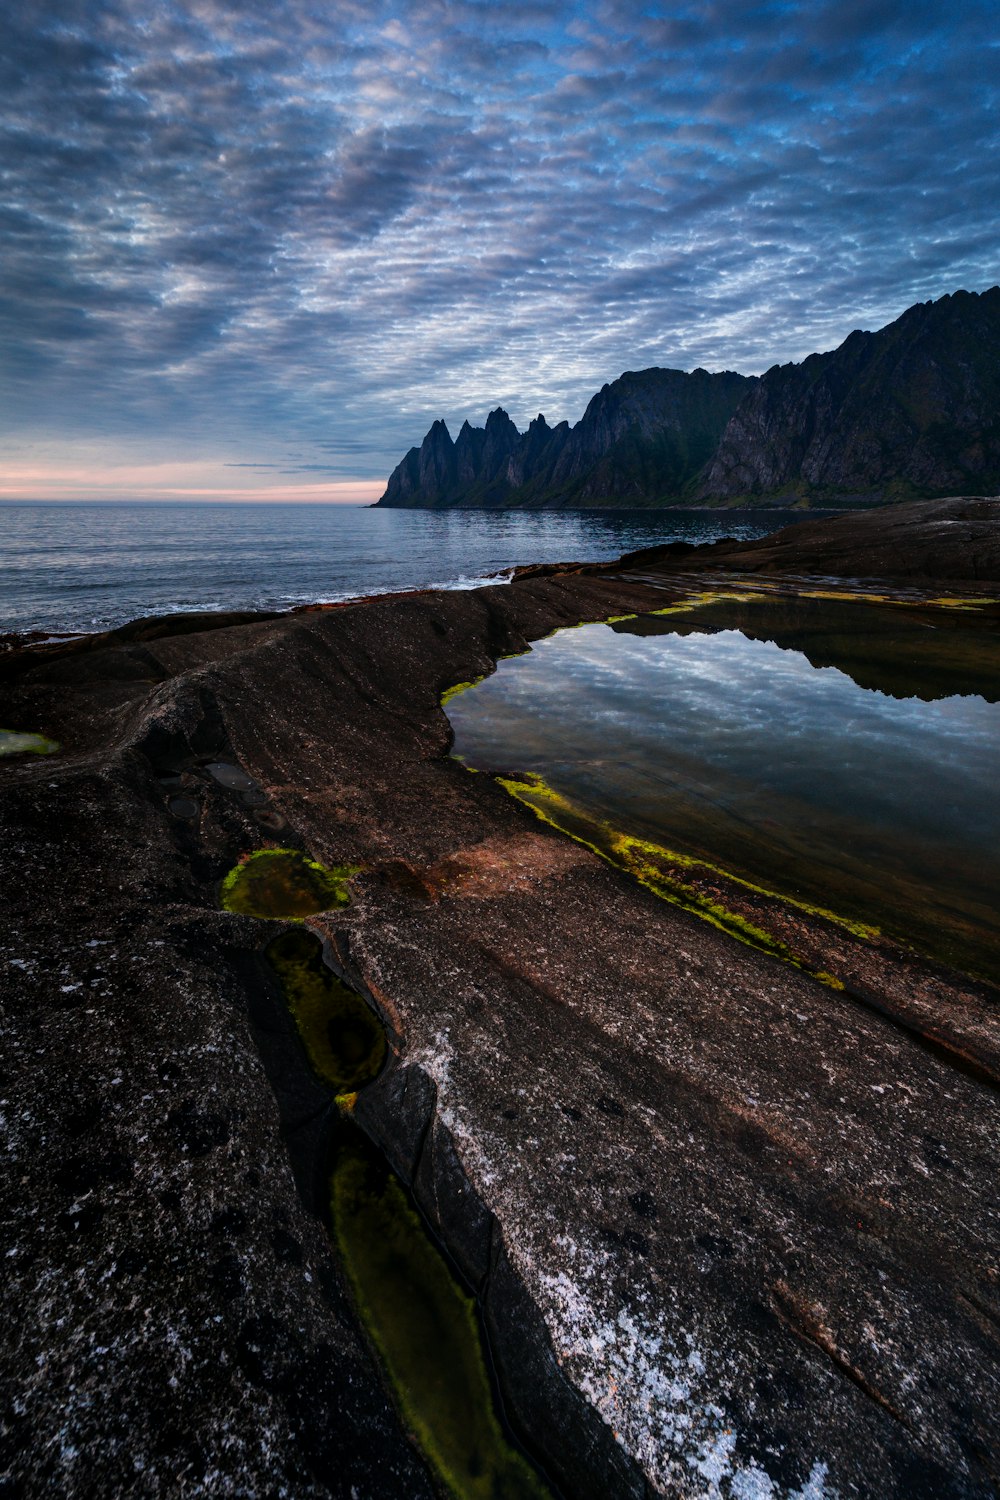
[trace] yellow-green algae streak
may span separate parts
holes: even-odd
[[[524,773],[519,778],[497,777],[498,783],[545,821],[633,877],[659,897],[685,909],[750,946],[769,953],[805,971],[832,988],[843,989],[843,984],[836,976],[803,963],[784,942],[718,902],[712,901],[694,886],[676,877],[665,865],[718,875],[755,893],[828,920],[866,940],[879,936],[878,928],[852,921],[825,909],[762,887],[708,862],[670,850],[618,830],[603,821],[592,818],[534,773]]]
[[[61,747],[59,743],[40,734],[35,733],[0,729],[0,758],[26,754],[39,755],[48,755],[58,752]]]
[[[300,919],[309,915],[347,905],[350,898],[346,880],[358,870],[349,866],[327,868],[298,850],[286,848],[257,850],[231,870],[222,883],[221,904],[227,911],[256,917]]]
[[[375,1078],[383,1067],[387,1053],[386,1035],[379,1019],[361,997],[341,982],[324,962],[319,939],[300,929],[287,932],[269,944],[265,953],[278,978],[289,1009],[311,1063],[317,1074],[340,1095],[354,1092]]]
[[[462,1291],[397,1180],[361,1140],[345,1134],[329,1181],[332,1226],[360,1314],[382,1358],[403,1419],[447,1494],[457,1500],[544,1500],[550,1493],[525,1459],[508,1443],[494,1410],[493,1395],[483,1355],[474,1301]]]
[[[442,708],[453,698],[478,684],[480,682],[484,680],[482,674],[472,679],[454,684],[445,690],[441,695],[440,701]]]

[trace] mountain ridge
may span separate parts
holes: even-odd
[[[521,434],[502,406],[491,411],[483,429],[464,422],[455,442],[443,420],[436,420],[419,447],[412,447],[390,477],[379,506],[413,508],[545,508],[715,506],[828,503],[874,503],[1000,489],[1000,285],[979,293],[960,291],[911,307],[880,331],[855,330],[834,350],[772,367],[760,376],[658,368],[626,372],[593,395],[579,423],[550,426],[540,413]]]

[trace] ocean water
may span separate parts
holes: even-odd
[[[750,540],[803,517],[790,512],[625,512],[517,513],[399,511],[356,506],[279,503],[38,503],[0,502],[0,632],[39,630],[56,633],[106,629],[143,616],[198,610],[276,609],[420,587],[469,588],[519,564],[575,560],[608,562],[626,551],[673,540],[710,541],[726,535]]]

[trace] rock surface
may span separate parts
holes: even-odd
[[[627,373],[597,393],[574,428],[563,422],[551,430],[540,415],[522,437],[502,409],[491,413],[484,433],[465,424],[454,446],[443,421],[435,422],[420,448],[412,448],[391,476],[379,505],[558,508],[594,506],[814,504],[836,506],[1000,488],[1000,286],[979,294],[961,292],[909,308],[898,320],[876,332],[854,331],[836,350],[768,370],[759,380],[735,374],[652,369]]]
[[[240,854],[272,840],[334,865],[359,865],[350,906],[308,921],[327,940],[330,964],[370,998],[390,1029],[391,1066],[359,1096],[355,1117],[386,1150],[482,1298],[511,1415],[571,1497],[983,1497],[997,1493],[997,1446],[996,993],[903,955],[858,944],[799,915],[801,943],[823,943],[849,981],[839,992],[675,909],[540,822],[491,780],[454,763],[440,693],[559,625],[661,606],[674,583],[653,568],[648,579],[587,569],[528,575],[506,587],[405,596],[173,634],[168,624],[73,646],[8,653],[3,663],[2,722],[46,732],[66,747],[58,758],[0,769],[5,905],[1,963],[8,1146],[2,1197],[9,1282],[2,1361],[7,1475],[13,1493],[422,1496],[431,1486],[388,1406],[318,1219],[330,1103],[310,1074],[258,955],[282,925],[219,911],[218,883]],[[265,800],[223,785],[206,766],[237,765]],[[866,531],[852,559],[856,573],[874,544]],[[179,785],[196,814],[170,812]],[[949,1048],[925,1045],[931,1028],[947,1030]]]
[[[817,521],[804,521],[752,542],[722,541],[695,548],[683,542],[648,548],[622,558],[619,566],[631,572],[638,568],[671,568],[688,572],[710,570],[855,578],[893,583],[954,584],[966,589],[990,588],[1000,582],[1000,497],[971,497],[913,502]]]

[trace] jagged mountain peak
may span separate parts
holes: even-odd
[[[979,491],[993,494],[1000,486],[1000,286],[979,294],[962,291],[911,307],[881,331],[854,330],[836,350],[768,370],[733,415],[716,452],[694,490],[697,501],[730,503],[801,499],[836,503],[842,499],[873,502]]]
[[[978,294],[962,290],[911,307],[880,331],[854,329],[836,350],[773,366],[762,376],[654,367],[627,371],[594,394],[574,428],[564,421],[552,428],[540,412],[522,435],[502,405],[491,410],[482,429],[465,422],[454,445],[443,421],[435,421],[419,449],[412,449],[392,474],[380,504],[390,506],[555,507],[714,504],[868,501],[1000,490],[1000,286]]]
[[[486,422],[487,433],[493,428],[512,428],[517,431],[516,426],[507,412],[501,405],[489,412]]]

